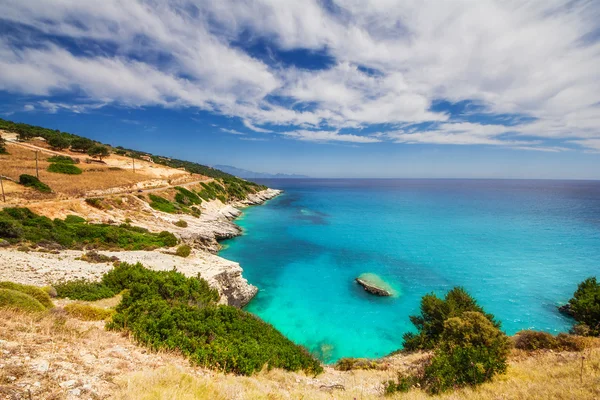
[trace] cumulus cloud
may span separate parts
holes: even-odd
[[[77,93],[89,103],[134,106],[193,107],[240,119],[247,129],[259,133],[280,132],[287,137],[299,140],[363,143],[382,141],[465,145],[476,144],[561,151],[553,142],[595,150],[600,136],[600,3],[590,0],[567,2],[556,0],[477,0],[400,2],[385,0],[282,1],[278,0],[215,1],[109,0],[98,2],[63,0],[48,7],[44,0],[5,0],[0,5],[0,14],[6,22],[28,27],[43,34],[38,41],[22,34],[0,38],[0,90],[50,98],[57,94]],[[242,39],[266,41],[276,51],[299,50],[325,53],[331,61],[325,68],[305,69],[265,58],[260,59],[243,49]],[[528,118],[509,125],[458,122],[448,112],[431,110],[434,100],[477,102],[485,114],[518,114]],[[66,108],[79,113],[91,107],[49,102],[44,108],[51,112]],[[382,124],[390,127],[376,136],[363,135],[364,128]],[[412,129],[406,127],[427,122],[428,128]],[[79,45],[68,47],[66,40]]]

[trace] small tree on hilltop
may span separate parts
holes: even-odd
[[[88,155],[94,158],[99,158],[101,161],[104,157],[108,157],[110,155],[109,151],[107,147],[102,145],[95,145],[88,149]]]
[[[90,139],[82,137],[75,137],[71,142],[71,150],[81,152],[86,152],[92,147],[93,147],[95,143]]]
[[[7,153],[6,148],[6,143],[5,139],[1,136],[0,137],[0,154],[5,154]]]
[[[49,138],[47,142],[54,149],[58,150],[62,150],[67,148],[70,146],[70,142],[67,138],[62,135],[58,134],[56,134]]]

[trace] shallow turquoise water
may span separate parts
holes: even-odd
[[[556,312],[556,305],[567,301],[581,280],[600,273],[600,182],[578,181],[431,180],[271,180],[263,183],[286,190],[284,194],[262,206],[248,208],[237,222],[245,231],[245,235],[227,241],[221,256],[241,263],[246,278],[261,290],[246,309],[272,324],[294,341],[304,345],[327,363],[342,357],[378,357],[400,348],[403,333],[413,329],[408,316],[417,313],[420,298],[429,291],[441,294],[456,285],[464,286],[490,312],[497,316],[507,333],[512,334],[521,329],[535,329],[555,332],[568,330],[572,322]],[[396,299],[370,296],[353,279],[364,272],[376,273],[401,293]]]

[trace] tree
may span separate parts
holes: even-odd
[[[6,148],[6,144],[5,140],[1,135],[0,137],[0,154],[5,154],[7,153]]]
[[[93,147],[95,143],[90,139],[82,137],[75,137],[71,142],[71,150],[81,152],[86,152],[92,147]]]
[[[95,145],[88,149],[88,155],[95,158],[99,158],[101,161],[104,157],[108,157],[110,155],[109,151],[107,147],[102,145]]]
[[[414,316],[410,316],[410,320],[417,329],[418,333],[406,333],[403,337],[404,341],[403,345],[405,350],[413,351],[422,349],[423,350],[433,349],[438,343],[444,331],[445,323],[446,320],[453,317],[459,317],[465,312],[470,311],[482,313],[495,327],[499,328],[500,324],[494,320],[493,315],[485,313],[483,309],[477,303],[462,287],[455,287],[447,293],[443,300],[432,293],[424,296],[421,300],[421,315]]]
[[[48,138],[48,143],[53,149],[60,150],[68,148],[70,146],[70,142],[69,139],[60,134],[56,134]]]
[[[505,372],[507,367],[507,358],[510,348],[508,337],[494,325],[487,316],[479,312],[466,311],[461,316],[447,319],[444,323],[444,329],[433,357],[425,368],[422,382],[430,393],[438,393],[454,387],[460,387],[468,385],[477,385],[492,379],[494,375]]]
[[[595,336],[600,336],[600,284],[595,277],[590,277],[579,284],[573,296],[569,301],[571,313],[578,324],[573,330],[577,332],[585,332],[590,335]]]

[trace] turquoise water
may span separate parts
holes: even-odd
[[[262,183],[285,190],[284,194],[262,206],[248,208],[237,222],[246,231],[243,236],[226,241],[221,256],[241,263],[246,278],[261,290],[246,309],[272,324],[292,340],[303,345],[327,363],[342,357],[380,357],[401,347],[402,334],[413,329],[408,316],[418,312],[420,297],[429,292],[442,294],[457,284],[463,286],[490,312],[495,314],[509,335],[526,328],[555,332],[568,330],[572,322],[557,312],[556,305],[567,301],[580,281],[591,275],[600,275],[600,182],[579,181],[427,180],[270,180]],[[353,279],[365,272],[378,274],[400,294],[393,298],[376,297],[365,292]]]

